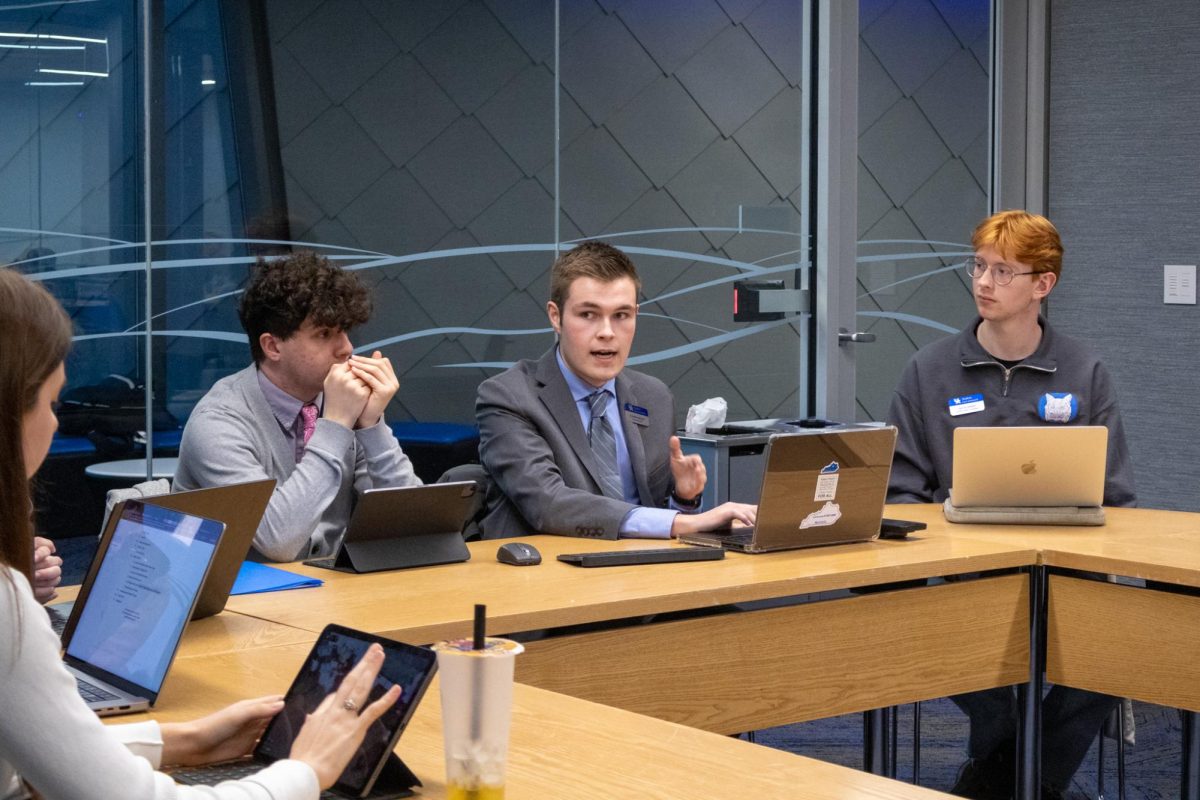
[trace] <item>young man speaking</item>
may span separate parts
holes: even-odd
[[[480,385],[477,402],[481,460],[497,486],[480,526],[485,539],[544,533],[615,539],[619,536],[667,538],[686,532],[719,528],[735,520],[752,525],[757,509],[753,505],[726,503],[704,513],[695,513],[706,481],[705,467],[697,455],[684,456],[674,432],[674,401],[668,388],[659,379],[625,368],[635,334],[640,282],[634,265],[620,250],[596,241],[581,244],[558,258],[551,271],[551,297],[546,309],[559,343],[538,360],[524,360]]]

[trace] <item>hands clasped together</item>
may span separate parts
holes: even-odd
[[[375,425],[380,419],[387,405],[399,389],[399,383],[389,359],[377,350],[370,356],[352,355],[347,361],[336,363],[331,367],[324,381],[324,417],[352,429],[366,428]]]

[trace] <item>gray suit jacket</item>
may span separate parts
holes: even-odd
[[[522,360],[506,371],[483,382],[478,391],[476,410],[480,433],[480,459],[494,482],[480,527],[484,538],[504,538],[540,532],[616,540],[621,521],[635,505],[602,496],[597,479],[598,468],[574,401],[559,368],[553,348],[536,361]],[[616,391],[631,462],[642,506],[666,508],[672,487],[668,441],[675,425],[672,393],[659,379],[626,369],[616,378]]]

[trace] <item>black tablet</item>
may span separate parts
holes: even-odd
[[[330,624],[324,629],[286,694],[284,708],[269,724],[254,753],[254,761],[269,762],[288,757],[294,740],[306,718],[339,684],[375,641],[384,648],[385,660],[364,707],[384,694],[393,685],[398,684],[403,688],[400,700],[370,727],[359,750],[335,784],[334,791],[343,796],[362,797],[370,791],[431,681],[436,669],[436,654],[428,648],[418,647],[336,625]]]

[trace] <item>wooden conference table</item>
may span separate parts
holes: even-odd
[[[1108,508],[1106,525],[1101,528],[954,526],[954,535],[1035,548],[1039,553],[1039,576],[1045,585],[1036,592],[1045,594],[1045,679],[1051,682],[1183,709],[1184,713],[1181,797],[1200,798],[1200,664],[1200,514],[1146,509]],[[1100,573],[1147,582],[1145,586],[1095,580],[1078,572]]]
[[[936,535],[905,542],[882,541],[757,556],[731,554],[722,561],[585,569],[558,562],[558,553],[663,546],[663,542],[627,540],[615,542],[548,536],[527,537],[542,552],[542,565],[521,568],[496,563],[496,542],[471,543],[472,559],[466,563],[357,576],[295,565],[288,568],[325,579],[323,588],[230,598],[229,610],[315,633],[329,620],[416,644],[469,635],[474,602],[487,604],[489,634],[526,636],[526,652],[517,662],[517,681],[717,733],[729,734],[1026,681],[1030,673],[1028,575],[1014,574],[944,585],[851,595],[844,590],[981,571],[1027,567],[1036,563],[1037,552],[1028,546]]]
[[[949,529],[954,536],[1031,548],[1039,552],[1039,564],[1048,571],[1046,651],[1046,677],[1048,681],[1200,712],[1200,514],[1146,509],[1107,508],[1107,525],[1096,528],[1074,528],[1027,526],[952,525],[937,520],[932,507],[921,506],[917,515],[939,528]],[[1149,588],[1082,578],[1071,572],[1090,572],[1148,581]],[[892,507],[897,513],[909,510]]]
[[[802,800],[839,800],[862,797],[922,800],[946,795],[869,774],[520,684],[515,687],[507,787],[509,800],[553,798],[655,798],[751,796],[761,798],[798,798]],[[149,716],[164,722],[190,719],[244,697],[284,691],[301,664],[311,642],[259,648],[215,648],[222,652],[189,655],[183,651],[173,666],[158,707],[151,714],[117,718],[112,721],[137,721]],[[445,798],[440,710],[436,680],[400,741],[397,752],[424,783],[416,795],[422,798]]]
[[[488,604],[490,634],[524,635],[528,651],[518,661],[518,681],[710,732],[729,733],[863,710],[1039,679],[1043,659],[1049,681],[1200,711],[1200,660],[1194,657],[1200,630],[1200,598],[1188,592],[1200,586],[1200,514],[1108,508],[1108,524],[1100,528],[958,525],[945,524],[938,506],[890,506],[887,515],[926,521],[930,527],[905,541],[883,541],[758,556],[731,554],[724,561],[596,569],[580,569],[556,561],[557,553],[662,546],[661,542],[529,537],[543,553],[542,565],[519,569],[495,562],[496,542],[474,543],[469,563],[365,575],[349,575],[295,565],[288,568],[325,579],[322,588],[231,598],[225,617],[249,616],[265,624],[228,623],[279,647],[258,648],[223,641],[220,629],[194,641],[191,629],[164,692],[164,699],[195,696],[189,683],[232,674],[238,697],[248,692],[239,659],[257,663],[260,650],[293,653],[293,670],[306,645],[282,641],[301,632],[313,636],[329,620],[419,644],[468,634],[473,602]],[[1148,589],[1099,582],[1073,574],[1082,569],[1157,581]],[[986,576],[926,586],[925,579],[981,573]],[[1185,796],[1196,776],[1185,756]],[[545,701],[568,715],[574,714],[568,700]],[[554,697],[522,688],[519,699]]]

